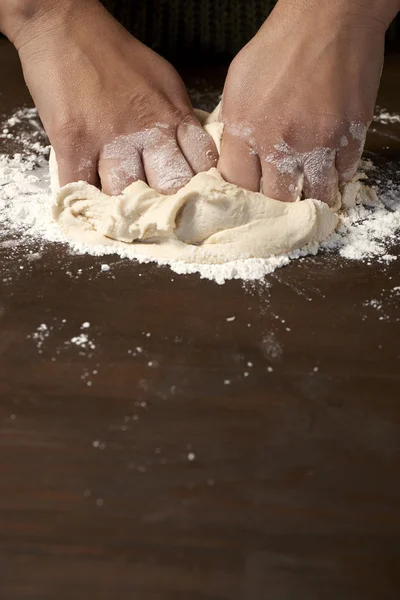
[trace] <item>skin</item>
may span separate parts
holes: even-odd
[[[173,193],[184,185],[197,173],[216,166],[218,155],[212,139],[206,134],[195,116],[184,85],[177,72],[168,62],[134,38],[95,0],[60,0],[56,3],[45,0],[0,0],[0,26],[19,51],[25,79],[57,156],[61,186],[74,181],[83,180],[99,187],[108,194],[119,194],[129,184],[138,179],[145,181],[162,193]]]
[[[316,198],[331,204],[335,202],[339,186],[351,180],[357,169],[364,145],[367,129],[372,119],[383,64],[385,31],[400,7],[398,0],[334,0],[281,0],[260,31],[232,62],[225,85],[221,115],[225,126],[218,166],[224,178],[245,188],[256,191],[261,188],[266,195],[285,201],[293,201],[299,196]]]
[[[383,61],[385,31],[400,7],[398,0],[280,0],[278,5],[259,32],[232,62],[226,82],[221,117],[225,125],[218,167],[226,180],[251,190],[258,190],[283,201],[291,201],[302,195],[334,203],[339,186],[353,177],[360,159],[368,126],[372,119]],[[57,156],[62,184],[84,179],[111,194],[118,194],[131,182],[141,178],[163,193],[172,193],[181,187],[196,173],[216,165],[218,159],[214,143],[203,131],[193,112],[183,82],[170,64],[131,36],[106,12],[97,0],[0,0],[0,28],[18,49],[27,83]]]

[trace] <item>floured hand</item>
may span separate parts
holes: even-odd
[[[360,9],[360,3],[349,0],[339,0],[334,2],[281,0],[256,37],[240,52],[231,65],[225,86],[221,115],[225,126],[219,168],[225,179],[250,190],[260,190],[260,181],[265,195],[285,201],[292,201],[300,196],[319,199],[331,204],[335,202],[339,186],[351,180],[357,169],[364,145],[367,129],[372,119],[383,61],[385,28],[390,21],[376,10]]]
[[[197,173],[215,166],[217,161],[217,153],[212,139],[205,133],[194,114],[184,85],[178,74],[169,63],[134,38],[108,14],[97,0],[60,2],[60,6],[46,10],[19,31],[16,40],[24,71],[25,78],[57,156],[61,184],[82,180],[101,188],[106,194],[117,194],[139,178],[162,193],[172,193],[183,186]]]

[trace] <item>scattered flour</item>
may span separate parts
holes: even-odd
[[[374,117],[374,122],[379,122],[385,124],[389,124],[400,123],[400,114],[397,114],[391,113],[385,109],[380,107],[376,107],[376,113]]]
[[[50,335],[51,331],[50,327],[43,323],[43,324],[39,325],[35,332],[31,335],[27,337],[32,339],[36,345],[39,354],[42,354],[43,350],[43,345],[45,341]]]
[[[134,247],[112,248],[105,246],[91,246],[68,242],[51,216],[47,157],[48,149],[35,109],[25,109],[19,111],[0,126],[0,139],[13,139],[13,148],[17,142],[21,144],[21,151],[15,155],[0,154],[0,247],[6,248],[22,244],[27,247],[37,241],[67,244],[72,252],[78,254],[88,254],[101,257],[118,254],[121,258],[133,259],[145,263],[151,260],[136,255]],[[367,205],[357,205],[344,211],[337,231],[326,241],[320,245],[315,244],[287,254],[268,258],[229,262],[221,265],[199,265],[159,260],[157,264],[169,266],[177,274],[198,274],[203,278],[213,280],[220,284],[232,279],[252,281],[261,279],[279,268],[287,265],[294,259],[316,254],[320,249],[338,252],[342,257],[353,260],[373,260],[386,263],[397,259],[390,252],[400,228],[400,182],[387,176],[384,172],[379,172],[378,188],[379,198],[371,199]],[[109,271],[109,265],[101,263],[100,270],[105,272]],[[81,334],[74,343],[88,343],[80,339],[86,334]],[[371,170],[373,176],[376,170]]]
[[[397,286],[390,289],[382,289],[379,298],[373,298],[363,302],[363,307],[373,312],[379,321],[394,322],[400,322],[400,317],[396,317],[394,318],[390,316],[390,309],[394,307],[398,308],[400,300],[400,286]],[[363,320],[368,319],[368,314],[363,314]]]
[[[74,337],[69,341],[65,342],[67,345],[72,344],[73,344],[84,349],[88,348],[92,349],[92,350],[96,348],[95,344],[91,341],[89,339],[88,335],[83,333],[79,335]]]
[[[90,323],[86,321],[80,326],[80,333],[70,338],[69,336],[63,343],[63,347],[57,347],[54,354],[59,355],[63,349],[64,350],[75,347],[79,350],[80,355],[90,358],[93,355],[89,352],[96,349],[96,344],[89,336]],[[60,321],[53,319],[52,324],[41,323],[32,334],[28,335],[26,339],[31,339],[35,344],[39,354],[42,354],[45,349],[45,344],[50,341],[49,339],[52,333],[63,331],[67,321],[64,319]],[[91,374],[96,375],[98,371],[92,371]],[[55,361],[57,357],[53,357],[52,360]],[[86,354],[85,350],[89,351],[88,355]]]

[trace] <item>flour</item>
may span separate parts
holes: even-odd
[[[131,134],[119,136],[116,140],[106,145],[102,159],[116,161],[119,166],[111,169],[111,186],[115,189],[120,188],[121,182],[125,182],[140,178],[142,170],[140,157],[142,154],[148,170],[159,174],[158,186],[164,190],[177,189],[189,181],[193,174],[191,169],[180,153],[172,130],[165,124],[157,123],[155,127]]]
[[[357,121],[356,122],[352,122],[350,125],[350,134],[354,140],[356,140],[360,142],[360,144],[364,145],[367,133],[367,127],[364,123]]]
[[[40,252],[31,248],[39,243],[61,243],[69,246],[71,252],[77,254],[88,254],[101,257],[118,254],[121,258],[132,259],[145,263],[153,261],[136,255],[134,249],[129,247],[117,248],[102,246],[89,246],[79,243],[68,243],[51,216],[47,157],[48,148],[34,109],[20,110],[0,126],[1,138],[6,144],[8,139],[13,139],[13,148],[17,142],[19,152],[12,156],[0,155],[0,246],[11,252],[14,246],[24,246],[30,256],[34,255],[40,261]],[[340,225],[336,232],[324,243],[311,245],[290,253],[265,259],[238,260],[222,264],[206,265],[188,264],[159,259],[157,264],[169,266],[177,274],[196,274],[221,284],[228,280],[235,279],[251,281],[262,279],[277,269],[289,264],[292,260],[316,254],[320,249],[337,252],[345,259],[374,261],[386,263],[397,259],[390,251],[400,229],[400,184],[390,177],[390,173],[368,169],[368,174],[378,183],[379,199],[370,198],[367,204],[352,206],[342,213]],[[106,264],[103,259],[98,268],[107,272]]]
[[[297,174],[297,183],[293,191],[294,199],[298,194],[298,190],[301,194],[305,178],[309,185],[313,187],[322,182],[328,173],[335,170],[335,161],[336,151],[329,148],[319,147],[311,151],[302,153],[294,151],[286,142],[282,141],[281,143],[275,145],[273,149],[265,158],[265,162],[274,165],[279,172],[288,175]],[[337,178],[334,186],[337,188]]]
[[[391,113],[384,108],[378,107],[377,105],[376,109],[376,113],[373,120],[376,122],[379,122],[385,124],[393,124],[400,123],[400,114],[397,114]]]
[[[65,345],[73,344],[79,347],[84,349],[89,348],[93,350],[96,348],[96,345],[90,340],[88,335],[83,333],[82,333],[77,336],[74,336],[70,341],[64,342],[67,344]]]
[[[31,335],[27,337],[31,339],[35,342],[39,354],[42,354],[43,350],[43,346],[45,342],[50,335],[51,331],[50,327],[43,323],[39,325],[35,332]]]
[[[399,306],[400,294],[400,286],[397,286],[391,289],[382,289],[379,298],[373,298],[363,302],[363,307],[373,312],[375,316],[379,321],[392,322],[400,322],[400,317],[394,318],[390,318],[388,309]],[[365,322],[369,316],[368,314],[364,314],[362,318]]]

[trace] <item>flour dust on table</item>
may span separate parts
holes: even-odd
[[[13,156],[0,155],[0,200],[1,244],[24,243],[34,240],[66,243],[74,253],[98,256],[115,255],[145,263],[150,262],[168,266],[178,274],[197,273],[202,277],[221,283],[230,279],[257,280],[298,258],[317,253],[319,249],[334,250],[346,258],[363,260],[373,258],[387,261],[395,259],[388,251],[400,226],[399,189],[381,176],[379,195],[360,180],[348,185],[336,209],[342,204],[342,209],[335,214],[327,205],[312,199],[286,204],[268,198],[260,194],[246,191],[224,181],[216,169],[195,176],[181,191],[171,196],[162,196],[142,182],[133,183],[121,196],[111,198],[86,183],[70,184],[57,192],[55,201],[48,189],[49,176],[46,155],[49,148],[39,142],[36,114],[31,108],[17,112],[0,127],[0,138],[21,142],[21,152]],[[216,139],[223,132],[219,123],[206,122],[205,126]],[[374,173],[373,166],[364,164],[368,173]]]

